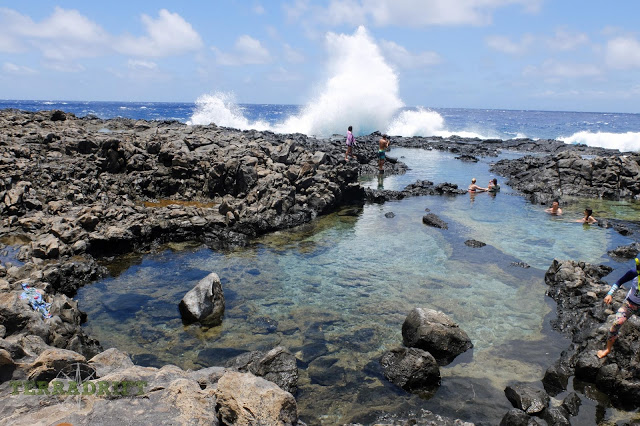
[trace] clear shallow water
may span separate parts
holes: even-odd
[[[115,276],[80,289],[77,298],[90,317],[85,329],[106,347],[115,346],[132,354],[136,364],[159,366],[170,362],[189,369],[222,364],[243,351],[285,346],[299,358],[300,378],[297,400],[303,420],[309,423],[337,424],[353,421],[369,423],[381,412],[399,413],[422,408],[483,424],[497,424],[510,406],[502,390],[513,381],[538,381],[569,342],[548,328],[554,304],[545,296],[544,274],[554,257],[609,264],[622,271],[628,264],[614,264],[606,255],[606,251],[630,241],[610,230],[573,223],[583,206],[569,206],[560,219],[545,214],[542,207],[527,203],[504,184],[496,197],[486,193],[453,197],[419,197],[378,205],[366,205],[357,217],[332,214],[297,229],[278,232],[259,239],[248,248],[219,252],[200,247],[172,246],[167,250],[143,256],[124,258],[112,266]],[[402,344],[401,325],[408,312],[415,306],[438,309],[450,315],[470,336],[476,348],[441,370],[444,383],[432,399],[426,401],[396,388],[383,378],[378,361],[384,351]],[[388,189],[400,189],[418,179],[452,182],[464,187],[474,175],[482,185],[489,180],[488,159],[475,164],[462,163],[446,153],[396,148],[391,152],[413,168],[407,175],[386,177],[381,184]],[[221,277],[227,303],[223,325],[209,330],[183,326],[176,306],[184,294],[212,270]],[[420,222],[427,208],[450,224],[448,231],[427,227]],[[593,423],[596,407],[585,403],[580,414]],[[470,237],[489,244],[476,250],[463,244]],[[509,265],[513,262],[527,262],[529,270]],[[376,176],[363,184],[377,187]],[[619,205],[613,207],[627,211],[636,207]],[[395,218],[385,218],[386,212],[394,212]]]

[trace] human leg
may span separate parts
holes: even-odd
[[[629,317],[637,312],[640,307],[636,305],[632,304],[626,299],[623,304],[618,310],[613,324],[610,330],[605,349],[601,350],[597,352],[597,356],[600,358],[607,356],[611,351],[614,343],[617,340],[620,328]]]

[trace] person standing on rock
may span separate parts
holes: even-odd
[[[378,159],[378,163],[379,173],[384,173],[384,164],[386,157],[386,151],[389,147],[390,142],[389,140],[389,136],[384,134],[379,141]]]
[[[347,148],[345,156],[345,161],[349,161],[350,157],[354,157],[353,152],[353,147],[355,144],[355,139],[352,133],[352,126],[350,126],[349,125],[347,134],[346,141]]]
[[[613,324],[609,331],[605,349],[598,351],[597,354],[598,358],[602,358],[606,356],[611,352],[613,345],[617,339],[619,331],[621,327],[631,315],[637,314],[640,309],[640,259],[635,258],[636,268],[628,271],[613,284],[604,299],[604,304],[611,304],[615,291],[624,284],[636,278],[638,279],[636,286],[630,289],[622,305],[618,310]]]

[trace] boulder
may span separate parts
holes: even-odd
[[[419,394],[422,396],[432,396],[435,391],[439,387],[441,378],[438,365],[434,357],[429,353],[421,349],[413,348],[400,347],[387,352],[381,358],[380,363],[383,369],[384,376],[394,384],[409,392]]]
[[[297,391],[298,375],[298,370],[295,356],[283,347],[279,346],[267,352],[257,351],[242,354],[226,363],[226,367],[241,372],[249,372],[259,377],[261,377],[274,383],[284,390],[293,394]]]
[[[218,381],[215,393],[217,399],[218,415],[223,424],[245,425],[262,424],[267,425],[276,424],[285,426],[296,425],[298,420],[297,405],[293,396],[273,383],[249,373],[227,371]]]
[[[581,405],[581,400],[579,396],[575,392],[571,392],[565,398],[562,402],[562,406],[570,416],[575,416],[578,414],[580,405]]]
[[[542,390],[526,384],[518,384],[511,386],[507,386],[504,391],[507,398],[515,408],[522,410],[528,414],[538,414],[543,412],[548,406],[550,400],[549,396]]]
[[[445,365],[451,362],[455,357],[473,347],[473,345],[467,334],[454,322],[446,315],[442,312],[429,309],[415,308],[409,313],[402,326],[403,343],[406,347],[415,347],[427,351],[433,355],[441,365]]]
[[[575,374],[578,379],[593,383],[596,379],[599,370],[603,363],[603,361],[597,357],[595,350],[581,353],[578,358],[576,362],[575,369]]]
[[[111,348],[96,355],[88,361],[89,365],[95,369],[97,377],[103,377],[115,371],[133,367],[134,365],[129,356],[125,353],[115,348]]]
[[[500,422],[500,426],[530,426],[531,417],[526,413],[522,410],[517,408],[513,408],[507,412]]]
[[[56,348],[50,348],[41,353],[32,365],[28,374],[28,380],[33,381],[49,381],[57,377],[61,374],[65,374],[69,375],[75,371],[77,366],[81,366],[80,369],[85,372],[94,370],[87,365],[85,357],[73,351]]]
[[[35,257],[47,259],[56,258],[60,255],[61,244],[60,240],[51,234],[46,234],[31,243],[32,254]]]
[[[547,409],[543,412],[542,416],[549,426],[570,426],[571,424],[569,420],[570,414],[562,407],[553,407]]]
[[[560,362],[557,362],[546,370],[544,377],[542,380],[545,390],[550,394],[554,395],[566,390],[570,376],[574,373],[570,369]]]
[[[225,301],[220,280],[217,274],[211,273],[197,283],[195,287],[184,296],[179,305],[180,312],[185,323],[199,322],[204,325],[211,326],[220,325],[225,307]]]

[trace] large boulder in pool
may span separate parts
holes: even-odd
[[[220,279],[216,273],[211,273],[200,281],[184,296],[179,305],[179,309],[184,323],[190,323],[199,322],[204,325],[211,326],[220,325],[225,308],[225,301]]]
[[[390,350],[383,355],[380,361],[384,375],[391,382],[409,392],[418,394],[424,397],[428,397],[432,396],[439,386],[441,379],[439,367],[434,357],[429,353],[421,349],[401,347]]]
[[[467,334],[443,312],[437,311],[430,309],[414,308],[409,314],[405,320],[402,327],[403,342],[405,346],[418,348],[427,351],[433,355],[441,365],[445,365],[451,362],[455,357],[473,347],[473,345]]]

